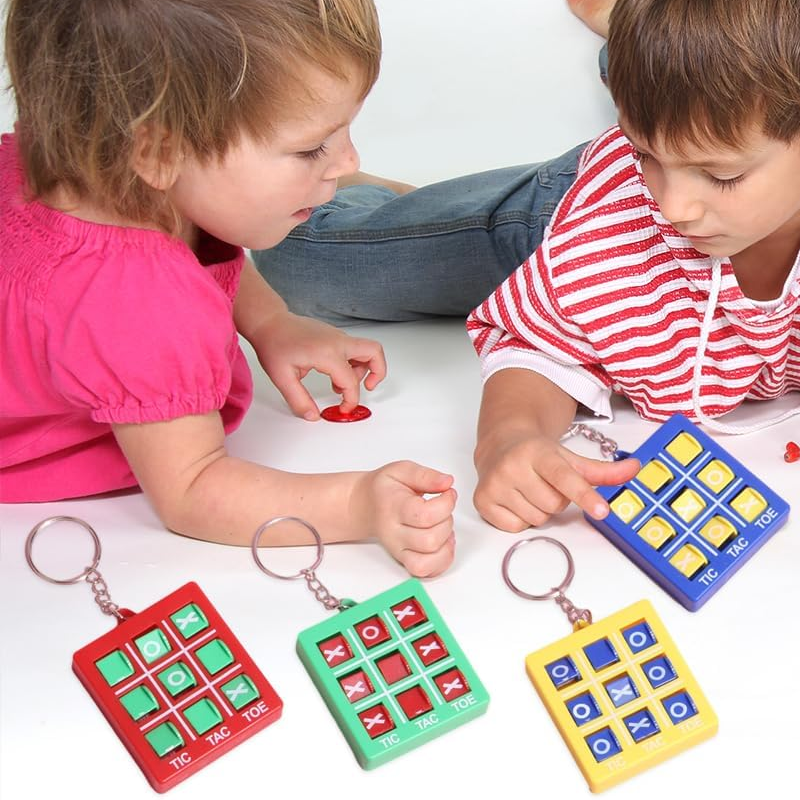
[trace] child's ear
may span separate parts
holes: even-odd
[[[178,176],[182,154],[178,152],[168,132],[159,126],[146,123],[138,126],[134,134],[134,144],[131,165],[133,169],[142,180],[154,189],[161,191],[167,191],[172,187]]]

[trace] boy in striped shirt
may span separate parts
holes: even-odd
[[[555,212],[541,246],[469,317],[467,328],[480,357],[485,384],[475,454],[477,472],[476,509],[493,525],[513,532],[541,523],[573,501],[593,517],[605,517],[609,507],[591,486],[628,481],[639,468],[634,460],[606,463],[580,457],[558,444],[579,406],[609,419],[611,393],[625,394],[643,418],[660,421],[679,411],[720,430],[736,430],[713,420],[749,399],[766,400],[800,389],[800,4],[795,0],[618,0],[610,19],[608,84],[619,113],[619,125],[600,136],[584,151],[575,182]]]

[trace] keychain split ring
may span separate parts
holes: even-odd
[[[77,583],[85,579],[95,570],[99,563],[101,554],[101,546],[99,538],[94,529],[85,521],[75,517],[67,516],[54,516],[41,521],[29,532],[25,542],[25,557],[30,568],[37,576],[51,583],[61,585],[68,585]],[[80,526],[90,534],[94,544],[94,555],[92,563],[79,574],[71,578],[63,579],[54,578],[41,571],[34,562],[32,553],[33,543],[39,532],[59,522],[71,522]]]
[[[568,588],[574,576],[574,563],[570,552],[565,545],[555,538],[544,536],[534,536],[517,542],[507,551],[502,563],[502,575],[507,586],[517,595],[530,600],[546,600],[556,598]],[[512,557],[518,548],[537,541],[543,541],[554,545],[562,551],[567,561],[567,569],[566,576],[560,584],[546,593],[537,595],[524,592],[510,578],[508,569]]]
[[[284,580],[291,580],[301,578],[305,578],[308,574],[313,573],[322,561],[324,548],[322,538],[318,531],[308,522],[300,518],[292,516],[278,516],[267,521],[258,528],[254,535],[251,547],[252,554],[257,566],[268,576]],[[302,525],[313,535],[316,546],[316,559],[312,565],[292,575],[283,575],[270,570],[263,564],[258,551],[260,539],[267,529],[282,522],[296,522]]]

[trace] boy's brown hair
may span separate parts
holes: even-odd
[[[276,122],[311,100],[303,79],[309,66],[319,67],[338,78],[361,81],[361,95],[365,97],[377,78],[382,48],[374,0],[56,0],[10,0],[5,37],[6,54],[18,113],[18,141],[30,193],[39,197],[59,187],[136,222],[153,222],[175,233],[177,221],[164,193],[153,189],[132,170],[135,133],[144,125],[168,134],[169,147],[207,161],[223,155],[242,133],[267,140]]]
[[[789,144],[800,132],[800,2],[796,0],[618,0],[610,16],[608,85],[622,119],[631,132],[650,142],[660,137],[679,152],[687,143],[698,146],[713,144],[732,149],[740,148],[753,124],[760,125],[764,135]]]

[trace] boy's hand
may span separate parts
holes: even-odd
[[[636,458],[612,463],[579,456],[546,436],[537,436],[513,441],[490,450],[485,450],[475,458],[479,477],[474,496],[475,507],[487,522],[503,530],[518,532],[528,527],[541,525],[554,514],[564,510],[572,501],[593,518],[601,519],[609,513],[608,504],[593,487],[600,485],[612,485],[622,483],[634,477],[640,466]]]
[[[457,496],[452,486],[453,480],[451,476],[409,461],[392,463],[364,475],[352,495],[352,515],[360,527],[372,529],[387,551],[413,575],[419,577],[431,577],[439,574],[449,567],[454,558],[455,542],[452,516]],[[426,499],[425,494],[437,495]]]
[[[372,340],[352,337],[330,325],[285,311],[273,315],[250,339],[257,353],[260,363],[295,415],[311,421],[320,419],[319,408],[301,381],[313,369],[330,377],[333,391],[342,395],[341,411],[348,413],[358,404],[360,383],[368,390],[374,389],[386,375],[386,361],[381,344]]]

